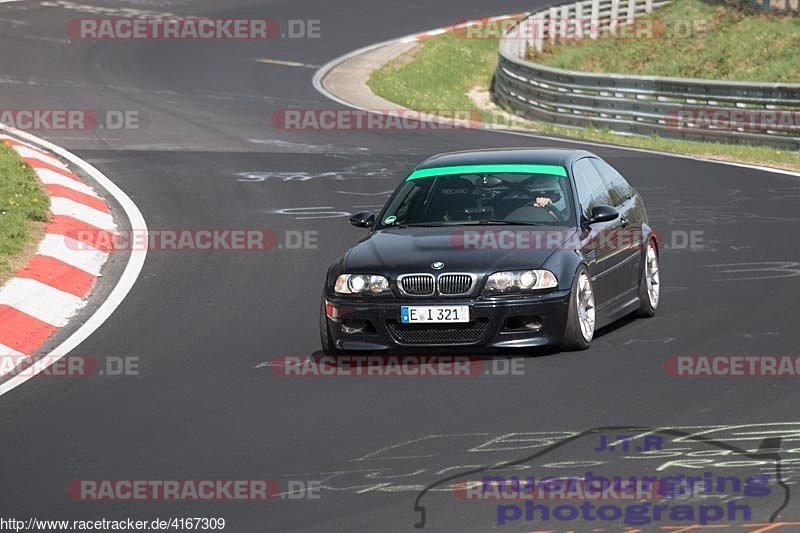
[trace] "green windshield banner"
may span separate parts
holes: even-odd
[[[554,175],[562,177],[566,177],[567,173],[565,168],[557,165],[535,164],[482,164],[478,165],[463,165],[421,169],[413,171],[406,179],[406,181],[431,177],[440,176],[471,174],[509,173],[540,174]]]

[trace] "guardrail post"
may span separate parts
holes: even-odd
[[[541,14],[537,14],[534,19],[534,48],[539,52],[543,52],[543,45],[545,29],[545,19]]]
[[[527,55],[527,51],[530,46],[532,46],[532,36],[530,30],[532,26],[532,22],[530,18],[526,18],[517,23],[516,28],[516,40],[519,42],[518,47],[518,52],[517,57],[525,59]]]
[[[583,3],[578,1],[575,5],[575,24],[573,25],[575,29],[574,38],[577,39],[584,39],[584,30],[583,7]]]
[[[566,4],[562,6],[560,13],[559,28],[559,38],[565,41],[568,35],[569,22],[570,20],[569,15],[571,4]]]
[[[626,21],[630,26],[634,21],[636,5],[636,0],[628,0],[627,9],[627,14]]]
[[[511,52],[514,57],[521,59],[525,59],[525,52],[526,54],[525,44],[518,39],[514,39],[510,44],[508,48]]]
[[[651,13],[653,10],[653,0],[645,0],[645,12],[647,13]]]
[[[549,10],[549,25],[548,34],[551,44],[555,43],[557,35],[557,29],[556,27],[558,15],[558,9],[555,7],[551,7]]]
[[[620,0],[611,0],[611,11],[609,25],[609,29],[613,31],[618,25]]]
[[[599,0],[592,0],[591,7],[590,33],[590,38],[595,40],[598,36],[599,18]]]

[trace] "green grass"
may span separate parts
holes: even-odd
[[[573,41],[557,45],[540,53],[531,53],[530,59],[538,63],[558,68],[584,71],[700,78],[722,80],[773,82],[800,82],[800,17],[768,17],[761,15],[746,15],[739,11],[698,0],[677,0],[647,17],[647,25],[646,38],[613,38]]]
[[[498,41],[490,39],[465,39],[455,34],[448,33],[423,41],[419,48],[404,57],[400,57],[372,73],[368,84],[376,94],[408,108],[423,111],[471,111],[486,116],[466,94],[473,88],[488,89],[497,64]],[[624,136],[607,130],[571,128],[530,121],[519,121],[516,125],[541,133],[707,158],[749,163],[800,171],[800,153],[767,147],[703,142],[657,137]]]
[[[498,42],[494,39],[466,39],[455,33],[448,33],[425,41],[410,63],[402,57],[373,72],[368,83],[373,92],[389,100],[417,110],[444,110],[455,111],[476,109],[467,93],[474,85],[489,87],[497,62]]]
[[[48,217],[49,203],[48,196],[37,179],[33,169],[21,160],[16,153],[5,144],[0,142],[0,280],[7,278],[14,268],[19,267],[20,254],[24,253],[26,245],[33,236],[36,222],[46,222]]]

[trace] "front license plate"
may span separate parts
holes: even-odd
[[[415,323],[466,323],[470,321],[469,310],[469,306],[465,305],[461,306],[401,306],[401,322],[406,324]]]

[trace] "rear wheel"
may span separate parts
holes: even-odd
[[[330,332],[325,306],[324,297],[321,304],[320,319],[320,335],[322,350],[326,355],[335,355],[340,352],[336,347]]]
[[[561,347],[564,350],[582,350],[588,348],[594,335],[595,325],[595,304],[592,284],[587,269],[581,266],[575,274],[570,295],[570,302],[568,311],[567,322]]]
[[[650,317],[654,316],[660,300],[660,275],[658,251],[654,240],[650,239],[644,253],[642,278],[640,282],[639,292],[640,306],[637,315],[643,317]]]

